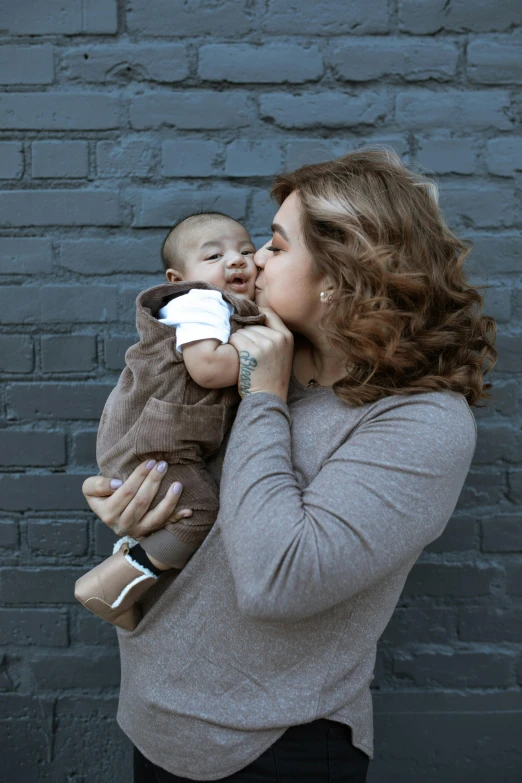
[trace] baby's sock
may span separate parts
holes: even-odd
[[[131,558],[141,565],[149,569],[154,575],[158,576],[164,572],[157,568],[149,559],[146,552],[138,543],[129,549],[128,553]]]

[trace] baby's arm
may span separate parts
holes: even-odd
[[[208,389],[229,387],[237,384],[239,375],[239,358],[237,350],[229,343],[221,344],[220,340],[213,338],[208,338],[185,343],[182,347],[183,357],[188,373],[197,384]]]

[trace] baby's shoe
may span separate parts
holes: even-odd
[[[139,542],[125,535],[115,543],[112,555],[76,581],[74,594],[78,601],[96,615],[114,625],[126,630],[134,630],[141,619],[141,613],[135,601],[158,579],[149,569],[133,560],[128,553],[131,545]]]

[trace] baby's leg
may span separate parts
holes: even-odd
[[[154,533],[139,540],[139,546],[146,554],[153,566],[161,571],[167,568],[182,569],[203,542],[215,521],[219,508],[219,496],[217,486],[204,465],[184,464],[169,465],[165,477],[159,490],[154,500],[154,506],[162,500],[174,480],[179,481],[183,484],[182,497],[183,506],[193,510],[192,516],[167,525]],[[132,557],[134,546],[129,553]],[[136,553],[142,554],[136,549]]]

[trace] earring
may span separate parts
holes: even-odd
[[[327,292],[326,291],[322,291],[320,294],[320,297],[322,301],[331,301],[332,299],[333,298],[331,294],[327,294]]]

